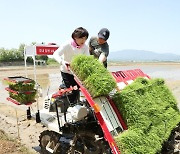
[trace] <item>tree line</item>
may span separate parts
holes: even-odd
[[[13,48],[11,49],[0,48],[0,61],[1,63],[6,62],[17,62],[24,61],[24,50],[25,44],[20,44],[18,49]],[[36,59],[39,60],[43,60],[47,61],[48,60],[48,56],[36,56]],[[33,61],[31,57],[28,57],[27,60],[27,62],[33,63]],[[34,44],[36,43],[31,43]]]

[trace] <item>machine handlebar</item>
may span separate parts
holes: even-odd
[[[70,93],[74,90],[78,90],[78,87],[76,86],[71,86],[68,88],[64,89],[60,89],[59,91],[52,95],[52,98],[57,98],[55,97],[63,96],[65,94]]]

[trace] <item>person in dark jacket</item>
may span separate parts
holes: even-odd
[[[103,63],[104,67],[107,68],[107,58],[109,54],[109,46],[107,42],[108,39],[110,35],[110,31],[106,28],[102,28],[99,32],[97,37],[91,37],[89,43],[89,49],[90,55],[94,55],[95,58],[99,59],[100,62]]]

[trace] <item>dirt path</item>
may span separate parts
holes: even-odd
[[[0,109],[0,129],[4,131],[14,139],[16,139],[18,140],[29,149],[33,152],[35,153],[39,153],[40,149],[38,146],[39,144],[38,142],[39,136],[42,131],[46,129],[46,128],[41,125],[42,124],[36,123],[37,122],[33,119],[31,120],[27,120],[26,116],[26,112],[18,109],[13,108],[15,107],[6,106],[5,104],[1,104]],[[16,115],[17,113],[17,117]]]

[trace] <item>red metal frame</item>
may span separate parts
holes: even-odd
[[[18,94],[18,91],[15,91],[7,87],[4,89],[7,90],[9,92],[16,94]]]
[[[65,89],[61,89],[57,92],[52,95],[52,98],[56,98],[56,97],[64,95],[65,93],[69,93],[73,91],[74,90],[78,90],[78,87],[76,86],[70,86],[70,87]]]
[[[96,112],[95,110],[95,114],[102,129],[104,133],[105,139],[108,141],[109,145],[111,148],[114,154],[120,154],[120,152],[116,144],[116,143],[113,138],[106,125],[104,120],[103,120],[102,116],[100,112]],[[81,92],[83,93],[89,103],[92,108],[93,108],[97,105],[96,104],[93,100],[91,96],[84,86],[82,85],[77,77],[75,77],[76,82],[77,82],[80,87]]]
[[[125,70],[126,74],[127,74],[132,78],[130,79],[134,80],[139,76],[141,76],[137,73],[135,72],[137,71],[131,70],[127,70],[126,72]]]
[[[132,70],[128,70],[122,71],[112,72],[113,77],[115,78],[116,82],[125,82],[123,83],[128,84],[127,81],[130,80],[134,80],[138,77],[146,77],[150,79],[150,78],[147,74],[143,73],[140,69],[136,69]]]
[[[116,72],[112,72],[113,77],[115,78],[116,82],[124,82],[127,86],[128,82],[126,81],[131,80],[133,79],[131,77],[127,72],[123,71],[118,71]]]
[[[7,90],[7,91],[18,95],[20,93],[22,93],[27,94],[27,95],[32,93],[33,92],[35,91],[27,91],[21,92],[13,90],[7,87],[4,89]]]
[[[112,72],[113,77],[115,78],[116,82],[125,82],[123,83],[128,84],[124,78],[125,77],[121,76],[122,75],[118,73],[120,72]]]
[[[7,97],[6,99],[11,102],[17,105],[24,105],[28,106],[32,104],[34,102],[29,102],[26,104],[22,104],[14,99],[10,98],[12,97]]]
[[[139,76],[144,77],[146,77],[150,79],[150,77],[139,69],[134,69],[134,72],[135,70],[137,74],[138,72]]]
[[[20,76],[16,76],[18,77],[12,77],[4,78],[4,80],[5,80],[12,83],[17,83],[20,81],[17,81],[16,82],[16,78],[22,78],[27,80],[22,81],[19,82],[27,83],[29,83],[33,81],[31,79]]]
[[[116,114],[124,130],[127,130],[128,129],[126,124],[123,119],[119,111],[115,105],[112,99],[108,96],[107,98],[112,107]]]

